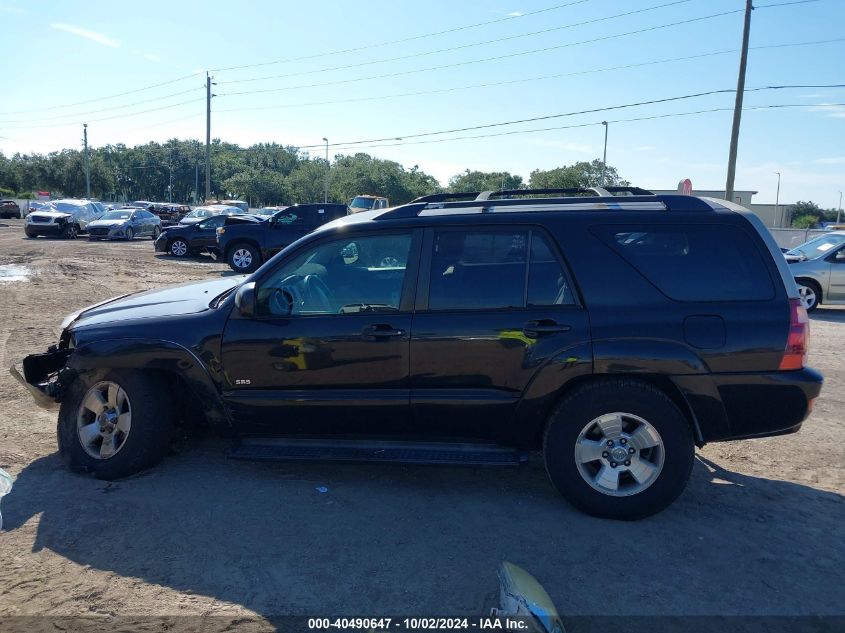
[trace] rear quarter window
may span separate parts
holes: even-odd
[[[592,227],[591,231],[670,299],[689,302],[730,301],[764,301],[774,298],[775,290],[770,274],[756,244],[748,234],[736,227],[724,225],[687,225],[657,226],[637,225],[633,226],[608,226]]]

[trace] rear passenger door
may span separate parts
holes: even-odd
[[[519,399],[537,371],[553,356],[590,340],[587,314],[576,298],[571,279],[551,238],[542,230],[530,227],[460,228],[427,229],[425,236],[411,340],[411,399],[414,429],[429,436],[469,439],[492,439],[514,434],[508,427]]]

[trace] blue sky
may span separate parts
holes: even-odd
[[[608,161],[637,186],[674,189],[679,179],[690,177],[696,189],[724,188],[733,99],[732,93],[436,136],[409,138],[413,134],[470,127],[736,87],[743,0],[466,0],[254,1],[160,2],[0,0],[4,39],[0,71],[4,94],[0,108],[0,152],[44,152],[81,145],[82,122],[87,122],[92,146],[205,137],[204,71],[215,69],[212,136],[241,144],[268,141],[305,146],[340,143],[330,153],[352,153],[349,141],[402,138],[401,142],[361,143],[360,150],[430,172],[443,182],[465,168],[510,171],[528,177],[529,172],[601,157],[604,137],[603,119],[609,121]],[[775,202],[776,171],[782,172],[781,202],[809,199],[834,208],[845,185],[845,105],[845,88],[808,88],[748,92],[745,106],[808,105],[817,107],[762,109],[743,112],[736,189],[758,190],[755,202]],[[754,10],[746,87],[788,84],[845,84],[845,1],[823,1]],[[721,108],[725,111],[625,122],[630,119]],[[417,142],[518,131],[494,137],[421,143]],[[164,82],[171,83],[121,96],[112,96]],[[841,39],[807,46],[771,46]],[[267,62],[255,68],[221,69]],[[529,129],[580,126],[525,133]],[[757,6],[786,0],[757,0]],[[650,63],[707,54],[693,59]]]

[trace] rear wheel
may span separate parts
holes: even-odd
[[[188,255],[190,251],[187,242],[180,238],[176,238],[171,241],[168,248],[170,254],[176,257],[184,257]]]
[[[237,243],[229,248],[227,260],[231,268],[237,272],[244,273],[248,273],[257,269],[261,262],[261,257],[257,248],[251,244],[243,243]]]
[[[74,472],[90,472],[101,479],[113,479],[128,476],[152,465],[161,459],[169,443],[174,415],[165,382],[155,374],[133,371],[106,371],[91,377],[78,379],[71,386],[60,408],[57,432],[60,454]]]
[[[619,379],[589,384],[578,388],[563,400],[552,415],[545,432],[543,449],[547,472],[554,485],[574,506],[591,515],[606,518],[633,520],[652,515],[668,507],[683,491],[690,476],[694,458],[694,444],[689,422],[669,397],[649,384],[630,379]]]
[[[153,230],[153,232],[152,237],[153,241],[157,240],[161,233],[161,229],[160,226],[156,225]]]
[[[822,292],[820,286],[814,281],[806,279],[798,279],[797,283],[801,302],[805,309],[810,312],[816,309],[821,301],[822,297]]]

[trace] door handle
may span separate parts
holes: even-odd
[[[529,337],[536,337],[545,334],[571,331],[571,326],[558,323],[551,319],[530,320],[523,326],[523,333]]]
[[[395,329],[391,326],[387,324],[377,324],[364,327],[362,331],[363,338],[374,339],[405,336],[405,329]]]

